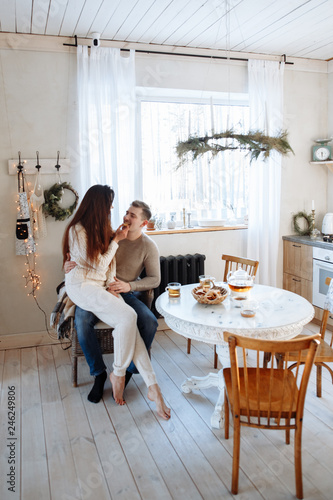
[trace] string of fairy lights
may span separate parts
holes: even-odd
[[[27,291],[27,296],[33,298],[38,308],[40,309],[44,316],[46,330],[51,338],[55,339],[58,337],[51,332],[48,327],[47,317],[46,313],[39,304],[37,297],[37,292],[39,291],[42,284],[40,275],[37,271],[37,259],[39,255],[37,252],[38,243],[34,242],[33,235],[34,232],[38,234],[39,227],[38,226],[38,219],[32,203],[31,202],[29,212],[31,227],[28,229],[27,238],[23,240],[26,249],[25,256],[25,271],[22,276],[25,281],[25,288]],[[17,209],[18,215],[17,220],[23,220],[25,215],[23,212],[22,206],[20,202],[20,191],[24,190],[27,194],[28,201],[33,191],[31,188],[31,183],[27,181],[22,170],[21,177],[19,172],[18,177],[18,191],[16,203],[17,203]]]

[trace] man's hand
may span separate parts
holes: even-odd
[[[120,280],[115,277],[114,280],[116,280],[109,285],[107,290],[111,292],[115,292],[117,294],[122,293],[126,293],[132,290],[129,283],[124,282]]]

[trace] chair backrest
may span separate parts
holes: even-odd
[[[294,424],[289,420],[302,417],[307,386],[316,351],[319,344],[320,335],[318,334],[295,340],[278,341],[274,340],[266,340],[244,337],[224,331],[224,340],[228,342],[230,355],[231,367],[223,370],[226,386],[232,387],[231,403],[234,415],[239,415],[240,421],[243,425],[265,428],[278,428],[283,429],[294,428]],[[299,352],[299,357],[293,370],[288,369],[289,362],[288,357],[288,351]],[[262,369],[264,353],[271,353],[271,366]],[[306,361],[301,369],[301,352],[307,349]],[[240,348],[242,360],[240,364],[236,346]]]
[[[325,337],[327,323],[330,312],[329,310],[325,308],[323,311],[323,314],[320,327],[320,334],[323,340]],[[329,286],[332,278],[328,277],[325,280],[325,284]],[[333,340],[333,333],[331,337],[330,345],[332,348]]]
[[[229,271],[234,271],[240,268],[246,270],[249,275],[255,277],[259,266],[259,261],[257,261],[241,257],[234,256],[228,255],[222,255],[222,260],[225,260],[225,265],[223,281],[226,282]]]

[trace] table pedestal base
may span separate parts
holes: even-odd
[[[198,390],[205,389],[212,387],[217,387],[219,391],[218,399],[213,413],[211,417],[211,426],[218,429],[222,428],[224,420],[224,384],[223,373],[222,369],[217,373],[210,373],[204,377],[199,377],[193,376],[185,380],[181,386],[181,390],[185,393],[190,393],[194,390]]]

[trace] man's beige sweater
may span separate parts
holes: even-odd
[[[160,283],[160,265],[159,252],[156,243],[143,232],[140,237],[133,241],[127,239],[119,241],[119,247],[116,254],[116,275],[118,279],[129,283],[133,291],[142,291],[156,288]],[[137,280],[144,268],[146,272],[146,277],[140,280]]]

